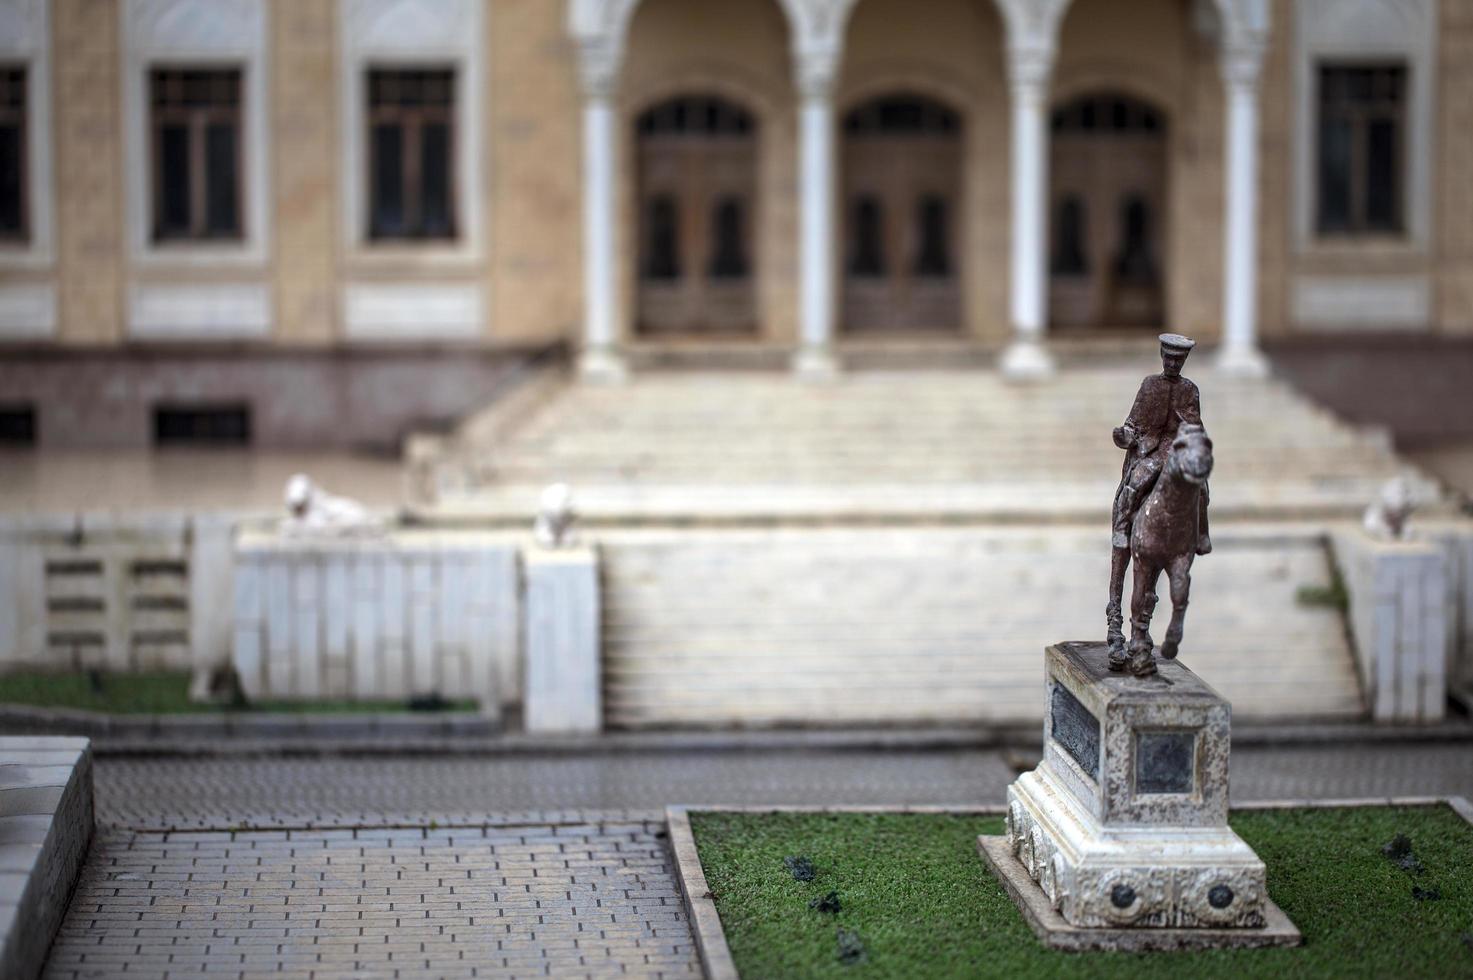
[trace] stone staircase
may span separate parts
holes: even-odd
[[[432,511],[441,518],[526,518],[545,483],[561,480],[574,484],[583,514],[605,521],[696,519],[716,521],[785,518],[808,520],[967,517],[1007,520],[1095,520],[1108,510],[1122,457],[1109,432],[1124,418],[1142,372],[1109,367],[1071,370],[1044,384],[1018,387],[984,371],[864,372],[827,385],[800,385],[784,374],[694,371],[643,374],[622,387],[543,383],[532,392],[496,405],[466,423],[440,466],[454,473]],[[1351,428],[1278,382],[1219,379],[1208,374],[1197,378],[1204,391],[1204,418],[1216,444],[1213,510],[1224,518],[1355,516],[1389,477],[1406,469],[1382,440]],[[1419,480],[1423,496],[1436,496],[1435,487]]]
[[[614,727],[893,723],[1017,723],[1042,717],[1042,649],[1057,640],[1103,637],[1109,537],[1097,529],[961,527],[951,528],[613,530],[603,535],[605,716]],[[1239,718],[1356,717],[1363,707],[1341,612],[1299,602],[1299,588],[1328,586],[1331,574],[1324,543],[1314,535],[1247,529],[1224,531],[1213,554],[1196,564],[1183,661],[1232,701]],[[1153,632],[1159,641],[1171,608],[1164,593]]]
[[[1145,371],[1104,358],[1035,385],[1012,386],[990,371],[952,369],[855,371],[830,384],[806,385],[774,371],[641,371],[625,386],[590,386],[547,375],[465,422],[437,460],[439,497],[419,515],[430,523],[528,526],[543,485],[568,481],[602,556],[605,713],[611,727],[912,723],[1033,723],[1042,714],[1042,650],[1049,642],[1102,636],[1108,557],[1107,515],[1123,457],[1110,441]],[[1438,489],[1392,454],[1384,439],[1352,428],[1276,381],[1219,378],[1199,370],[1205,419],[1218,455],[1212,481],[1215,553],[1197,564],[1184,659],[1249,718],[1344,718],[1365,712],[1342,610],[1301,603],[1299,589],[1332,583],[1326,529],[1355,520],[1389,477],[1405,473],[1423,499],[1436,500]],[[1155,632],[1159,640],[1170,609],[1164,591]]]

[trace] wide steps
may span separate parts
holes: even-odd
[[[1065,528],[1023,532],[976,528],[850,529],[614,531],[604,537],[605,693],[607,717],[613,726],[1018,722],[1036,722],[1042,715],[1042,649],[1050,642],[1101,636],[1108,567],[1108,538],[1098,530]],[[1237,539],[1229,529],[1195,568],[1184,653],[1188,663],[1233,702],[1239,717],[1355,717],[1363,711],[1341,613],[1297,600],[1300,587],[1329,585],[1331,572],[1324,544],[1315,536]],[[1160,638],[1171,611],[1164,580],[1153,632]]]

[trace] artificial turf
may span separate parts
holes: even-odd
[[[165,671],[93,675],[77,672],[21,671],[0,675],[0,703],[35,707],[80,709],[115,714],[197,714],[227,711],[259,713],[352,713],[408,711],[407,702],[331,700],[262,701],[236,706],[193,702],[188,695],[190,677],[187,671]],[[474,711],[475,701],[443,702],[439,710]]]
[[[976,836],[1003,832],[1002,817],[939,814],[694,812],[689,815],[700,858],[736,965],[746,980],[793,978],[1089,977],[1172,978],[1323,977],[1473,977],[1473,828],[1446,805],[1234,811],[1231,825],[1266,862],[1270,894],[1302,931],[1305,942],[1298,948],[1143,954],[1058,952],[1042,947],[976,850]],[[1397,861],[1382,850],[1401,834],[1409,838],[1413,859]],[[808,858],[817,872],[810,881],[797,880],[787,858]],[[822,911],[823,899],[836,893],[839,912]]]

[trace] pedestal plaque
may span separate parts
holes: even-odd
[[[1109,670],[1106,643],[1060,643],[1046,651],[1047,689],[1044,756],[1038,768],[1019,777],[1008,791],[1007,838],[983,838],[981,849],[1044,939],[1065,947],[1180,948],[1184,946],[1294,944],[1300,935],[1268,898],[1263,861],[1227,825],[1231,705],[1177,660],[1161,661],[1158,673],[1145,678]]]

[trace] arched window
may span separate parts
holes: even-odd
[[[1089,265],[1084,245],[1086,216],[1084,203],[1077,194],[1067,194],[1059,203],[1055,213],[1054,252],[1051,264],[1051,271],[1056,274],[1067,275],[1083,275],[1088,273]]]
[[[1052,128],[1055,133],[1152,134],[1165,132],[1165,119],[1161,112],[1144,101],[1125,94],[1105,92],[1082,96],[1058,107],[1052,114]]]
[[[755,123],[749,112],[737,104],[718,96],[683,96],[655,105],[640,115],[635,126],[639,135],[676,136],[684,135],[697,136],[747,136],[755,130]]]
[[[958,133],[961,127],[959,116],[945,105],[923,96],[911,95],[894,95],[874,99],[852,110],[845,116],[844,130],[847,135],[941,135]]]
[[[709,274],[712,278],[733,279],[744,278],[750,274],[749,263],[746,253],[745,210],[742,199],[733,196],[725,196],[717,201],[713,210],[711,229],[712,237]]]

